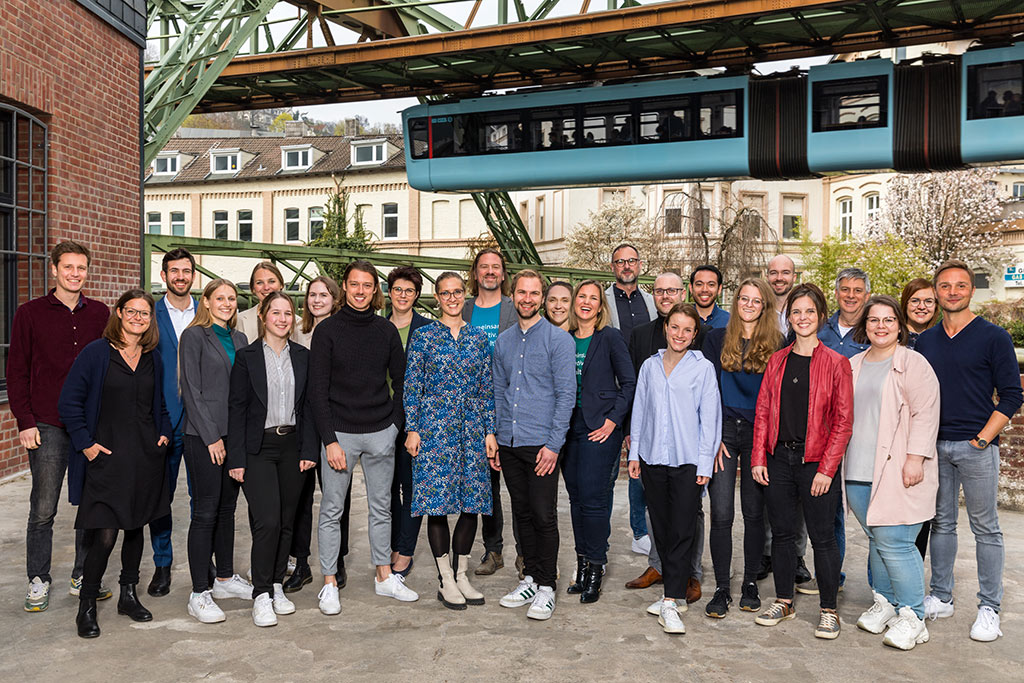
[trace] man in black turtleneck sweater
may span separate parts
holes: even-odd
[[[383,307],[383,298],[375,268],[366,261],[353,261],[345,270],[342,285],[346,305],[315,329],[311,344],[309,388],[312,412],[325,450],[321,462],[323,494],[318,527],[319,553],[325,584],[319,595],[321,611],[329,616],[340,612],[336,574],[341,535],[340,520],[354,465],[362,458],[368,508],[368,527],[372,562],[376,566],[375,593],[405,601],[416,601],[419,596],[404,584],[404,578],[390,571],[391,525],[390,509],[396,435],[404,424],[403,391],[406,357],[397,328],[375,312]]]

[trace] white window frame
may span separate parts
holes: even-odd
[[[236,149],[232,150],[210,150],[210,170],[211,174],[237,173],[241,168],[241,156],[239,150]],[[227,164],[228,168],[223,170],[217,170],[216,165],[219,158],[228,158]],[[234,168],[231,168],[232,164],[231,160],[232,156],[234,160]]]
[[[538,240],[545,240],[545,223],[546,205],[545,196],[541,195],[536,198],[536,212],[535,216],[537,237]]]
[[[875,192],[867,194],[864,198],[865,216],[865,221],[871,221],[877,219],[880,213],[880,193]]]
[[[381,204],[381,231],[384,239],[397,239],[399,236],[399,211],[398,204],[394,202],[390,202]],[[387,229],[388,221],[389,217],[394,219],[394,235],[389,235]],[[388,207],[394,207],[393,213],[389,211]]]
[[[285,242],[296,242],[301,241],[300,209],[296,207],[289,207],[284,209],[284,233]],[[295,227],[295,238],[289,237],[289,223],[293,223]],[[294,218],[289,218],[289,212],[294,212]]]
[[[157,156],[153,163],[153,174],[159,176],[176,176],[180,167],[180,155],[176,152],[172,153],[162,153]],[[166,162],[166,166],[164,170],[160,170],[160,162]]]
[[[247,210],[238,210],[236,213],[238,232],[238,241],[253,241],[254,219],[253,221],[254,212],[251,210],[245,209]],[[248,225],[249,234],[249,238],[245,239],[242,235],[242,225]],[[242,217],[243,212],[248,212],[249,218],[244,220]]]
[[[312,241],[317,236],[316,232],[322,232],[324,225],[324,219],[323,215],[324,211],[324,207],[320,206],[308,207],[308,241]],[[314,224],[319,223],[318,231],[314,232]]]
[[[1024,199],[1024,182],[1014,182],[1011,189],[1013,199]]]
[[[854,217],[853,208],[853,198],[848,196],[837,199],[837,214],[839,218],[840,239],[849,239],[853,234],[853,221]]]
[[[290,171],[291,170],[304,170],[309,168],[312,164],[312,149],[311,145],[285,146],[281,148],[282,157],[281,164],[282,170]],[[300,163],[295,165],[288,164],[288,158],[289,154],[297,154],[299,158]]]
[[[352,166],[358,166],[381,165],[386,161],[386,155],[385,151],[386,139],[378,139],[353,142],[351,144],[351,153],[350,162]],[[358,161],[357,158],[359,149],[365,148],[374,147],[373,158],[369,161]]]
[[[173,236],[186,236],[186,227],[185,212],[170,212],[170,234]],[[175,231],[176,226],[180,226],[180,234]],[[180,221],[175,220],[176,215],[181,217]]]
[[[147,212],[147,234],[154,234],[158,235],[162,233],[162,212]],[[154,215],[156,217],[155,222],[153,219]]]
[[[222,239],[226,240],[230,239],[230,221],[229,212],[226,210],[216,210],[212,212],[213,238],[216,239]],[[223,225],[223,237],[218,236],[218,227]],[[222,218],[218,218],[219,214]]]

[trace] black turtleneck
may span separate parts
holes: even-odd
[[[403,427],[403,388],[406,358],[397,328],[385,318],[377,315],[372,309],[358,311],[346,306],[315,328],[311,343],[309,387],[312,410],[318,431],[323,442],[328,445],[337,441],[336,432],[364,434],[382,430],[394,423],[401,431]],[[387,379],[390,374],[393,396],[389,391]]]

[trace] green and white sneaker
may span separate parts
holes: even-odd
[[[550,619],[555,608],[555,597],[553,589],[549,587],[539,587],[533,600],[527,612],[527,617],[536,620],[545,620]]]
[[[48,607],[50,582],[44,582],[38,576],[33,578],[29,584],[29,588],[25,599],[24,608],[26,612],[40,612],[45,611]]]
[[[73,576],[70,580],[69,594],[72,596],[79,597],[82,584],[82,577],[75,578]],[[96,599],[101,600],[109,599],[112,595],[112,591],[107,587],[101,583],[100,589]]]
[[[525,576],[524,578],[515,589],[501,598],[499,602],[500,605],[507,608],[514,608],[524,606],[532,602],[538,591],[538,587],[530,576]]]

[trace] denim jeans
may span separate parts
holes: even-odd
[[[30,451],[28,457],[31,475],[30,506],[26,534],[26,567],[29,580],[37,576],[43,581],[52,581],[51,568],[53,524],[57,511],[71,447],[70,438],[63,428],[37,422],[40,439],[40,447]],[[78,578],[82,576],[87,544],[85,530],[75,530],[75,558],[71,577]]]
[[[648,534],[648,529],[646,521],[646,498],[642,484],[639,479],[635,479],[629,478],[628,483],[629,521],[634,539],[638,539]]]
[[[954,565],[957,553],[957,521],[959,509],[959,490],[962,485],[970,527],[975,536],[979,589],[977,595],[980,606],[988,606],[998,612],[1003,594],[1002,578],[1004,559],[1003,538],[997,515],[997,499],[999,468],[999,448],[994,444],[980,450],[970,445],[969,441],[953,441],[939,440],[937,444],[939,471],[939,483],[936,512],[931,534],[931,594],[946,602],[953,600],[954,578]]]
[[[621,429],[617,427],[604,443],[588,441],[589,431],[579,409],[573,414],[565,446],[562,467],[566,489],[569,495],[576,554],[596,564],[606,564],[610,524],[606,510],[613,486],[605,475],[612,463],[618,464],[623,437]]]
[[[170,567],[173,562],[172,537],[172,514],[152,521],[149,525],[154,564],[157,567]],[[183,437],[182,433],[179,429],[174,431],[172,445],[168,460],[169,498],[172,503],[175,492],[184,450]],[[192,487],[186,466],[186,481],[191,505]]]
[[[724,469],[714,474],[708,486],[711,508],[711,518],[709,542],[717,587],[729,589],[732,554],[732,530],[735,513],[735,493],[738,468],[742,468],[740,491],[744,530],[743,538],[744,558],[743,584],[754,581],[759,570],[764,539],[764,487],[752,479],[750,462],[753,434],[753,425],[745,419],[728,418],[723,421],[722,441],[732,457],[724,460]]]
[[[412,489],[412,457],[404,446],[407,432],[401,431],[396,441],[395,450],[395,472],[392,485],[391,502],[392,529],[391,536],[392,551],[408,557],[413,557],[423,519],[423,516],[411,517]]]
[[[869,527],[866,522],[872,487],[870,483],[848,482],[846,490],[850,507],[869,540],[869,567],[874,591],[882,595],[898,610],[904,606],[909,606],[920,619],[924,617],[923,601],[925,593],[923,560],[914,543],[923,524],[880,526]]]

